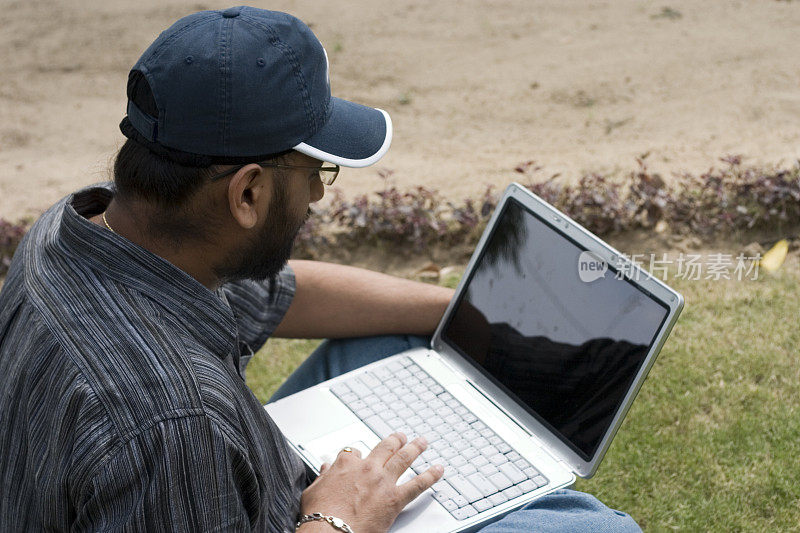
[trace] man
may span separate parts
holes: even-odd
[[[115,161],[113,186],[103,184],[78,191],[53,206],[33,226],[16,253],[0,298],[0,530],[243,531],[386,531],[404,506],[441,477],[442,468],[434,467],[399,487],[395,482],[427,444],[396,433],[383,441],[366,458],[347,450],[310,485],[304,468],[244,382],[244,370],[253,352],[271,336],[351,339],[324,343],[275,395],[281,396],[401,350],[424,344],[451,298],[451,291],[353,268],[303,261],[287,262],[293,240],[312,203],[319,200],[342,166],[368,166],[384,155],[391,141],[391,123],[387,113],[330,97],[327,55],[307,26],[289,15],[243,7],[186,16],[160,35],[129,73],[127,116],[119,126],[127,138]],[[520,530],[536,527],[636,527],[629,517],[608,510],[589,496],[563,491],[490,527]]]

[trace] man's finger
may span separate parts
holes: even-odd
[[[393,433],[376,445],[366,459],[372,461],[379,466],[383,466],[389,458],[393,456],[396,452],[404,446],[407,440],[406,436],[402,433]]]
[[[404,446],[388,459],[385,465],[386,470],[397,479],[405,472],[416,459],[427,447],[427,440],[423,437],[418,437]]]
[[[397,489],[404,507],[429,488],[442,477],[444,470],[441,465],[434,465],[424,472],[416,476],[410,480],[398,486]]]
[[[331,464],[326,462],[322,464],[320,468],[320,475],[326,472],[329,468],[330,468]]]
[[[345,447],[338,452],[335,462],[347,461],[353,458],[361,458],[361,452],[357,448]]]

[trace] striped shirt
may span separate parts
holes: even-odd
[[[281,320],[294,296],[294,275],[287,266],[270,291],[270,284],[250,281],[231,283],[214,292],[161,258],[86,219],[105,210],[114,190],[106,184],[81,190],[54,205],[32,227],[17,250],[0,295],[0,531],[74,530],[79,531],[291,531],[307,481],[303,466],[244,381],[244,369],[255,348],[262,346]]]

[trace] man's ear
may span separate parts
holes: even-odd
[[[266,213],[266,208],[271,201],[272,189],[272,180],[268,179],[267,173],[258,164],[248,164],[235,173],[229,183],[227,190],[228,207],[234,220],[244,229],[250,229],[256,226],[258,219]]]

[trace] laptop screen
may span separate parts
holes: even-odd
[[[506,204],[443,330],[443,338],[587,461],[592,458],[668,314],[668,308],[629,280],[619,279],[610,264],[606,272],[579,272],[579,258],[584,249],[514,199],[510,199]]]

